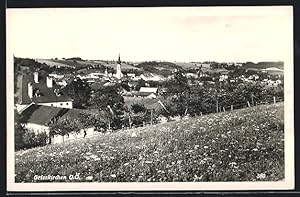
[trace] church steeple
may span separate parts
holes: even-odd
[[[123,75],[121,70],[121,66],[120,53],[118,59],[117,63],[116,76],[115,74],[116,78],[121,79]]]
[[[119,52],[118,61],[118,62],[116,63],[121,64],[120,55],[120,54]]]

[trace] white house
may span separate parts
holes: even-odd
[[[18,84],[18,91],[16,92],[18,100],[17,99],[16,106],[18,112],[23,110],[31,104],[31,103],[36,104],[56,107],[67,108],[73,108],[73,100],[69,97],[63,92],[61,91],[61,87],[54,82],[52,77],[46,76],[48,77],[43,77],[39,76],[38,72],[34,72],[33,75],[22,75],[21,80]]]
[[[137,96],[142,97],[152,98],[156,98],[158,93],[158,88],[154,87],[141,87],[139,91],[138,93],[137,91]]]
[[[53,119],[61,117],[67,116],[72,119],[77,119],[79,114],[85,110],[75,109],[71,109],[52,107],[42,105],[38,105],[32,104],[31,105],[21,112],[21,122],[24,126],[27,129],[37,134],[37,133],[46,132],[49,136],[49,129],[48,125]],[[85,128],[85,133],[83,129],[78,133],[71,133],[68,135],[63,136],[59,135],[56,135],[51,137],[51,144],[54,144],[64,142],[69,140],[73,140],[79,138],[88,137],[93,136],[95,132],[93,127],[88,127],[90,128]]]

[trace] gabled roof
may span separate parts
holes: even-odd
[[[158,88],[154,87],[141,87],[139,91],[140,92],[153,93],[157,93]]]
[[[151,92],[137,92],[136,95],[139,96],[148,96],[152,94],[157,95],[155,93]]]
[[[74,119],[78,118],[80,113],[85,111],[87,110],[77,109],[72,109],[53,107],[41,105],[37,105],[33,104],[26,109],[21,113],[21,120],[19,120],[23,123],[32,123],[46,126],[50,121],[56,118],[66,116],[71,117],[69,118]]]
[[[56,89],[60,89],[60,85],[59,87],[53,80],[53,86],[52,88],[48,88],[46,84],[46,78],[41,78],[39,75],[39,83],[35,83],[33,77],[33,75],[22,75],[20,86],[21,89],[18,94],[18,104],[30,104],[31,102],[38,103],[60,102],[64,102],[71,101],[73,100],[64,93],[65,92],[60,92],[59,96],[56,95],[54,91]],[[33,90],[33,92],[37,91],[37,90],[41,93],[39,97],[34,95],[32,99],[29,98],[28,93],[28,83],[29,83],[31,82]]]

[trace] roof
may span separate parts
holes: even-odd
[[[280,69],[275,67],[270,67],[262,70],[269,71],[278,71],[282,72],[284,71]]]
[[[79,115],[82,111],[83,112],[87,110],[77,109],[72,109],[53,107],[33,104],[26,109],[21,113],[21,120],[19,120],[23,123],[32,123],[46,126],[49,122],[55,118],[66,116],[70,117],[72,119],[77,119]]]
[[[155,93],[151,92],[137,92],[136,95],[139,96],[148,96],[152,94],[157,95]]]
[[[62,93],[61,91],[59,96],[56,95],[54,91],[56,89],[60,89],[60,85],[59,87],[53,80],[53,84],[52,88],[48,88],[46,84],[46,78],[44,77],[40,77],[39,75],[39,83],[35,83],[33,79],[33,75],[22,75],[20,86],[21,89],[18,94],[18,99],[19,97],[18,103],[21,104],[30,104],[31,102],[38,103],[60,102],[62,102],[72,101],[72,99],[63,92]],[[32,87],[34,92],[38,90],[42,94],[38,97],[34,95],[32,99],[29,98],[28,93],[28,83],[30,83],[31,81]]]
[[[141,87],[139,91],[139,92],[143,93],[141,92],[153,93],[157,93],[158,88],[154,87]]]

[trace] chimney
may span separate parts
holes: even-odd
[[[33,89],[31,81],[29,84],[28,82],[28,95],[30,99],[33,97]]]
[[[33,75],[34,73],[34,82],[37,83],[39,82],[38,77],[38,72],[34,72]]]
[[[46,79],[46,84],[48,88],[52,88],[53,86],[53,79],[52,78],[47,76]]]

